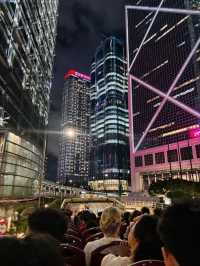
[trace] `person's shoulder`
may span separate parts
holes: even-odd
[[[97,246],[102,242],[102,238],[100,239],[96,239],[98,240],[91,241],[87,243],[84,249],[85,250],[92,248],[92,249]]]
[[[84,250],[86,250],[90,248],[91,245],[92,247],[92,243],[94,241],[89,242],[85,245]]]
[[[110,263],[114,263],[113,262],[116,258],[116,256],[112,254],[109,254],[107,255],[102,259],[101,266],[106,266],[112,264]]]
[[[124,257],[116,256],[112,254],[109,254],[105,256],[102,261],[101,266],[109,266],[113,264],[116,266],[126,266],[130,264],[131,262],[129,257]]]

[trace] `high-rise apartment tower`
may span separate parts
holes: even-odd
[[[69,70],[65,77],[65,81],[62,99],[62,108],[61,131],[61,135],[59,148],[60,150],[59,154],[58,167],[58,181],[64,184],[78,186],[83,186],[87,185],[88,179],[89,157],[89,146],[90,142],[89,133],[89,99],[90,77],[84,74],[78,72],[74,70]]]

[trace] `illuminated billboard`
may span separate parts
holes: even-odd
[[[75,70],[70,70],[67,72],[68,73],[64,75],[64,79],[66,79],[70,76],[74,76],[81,79],[88,81],[92,81],[91,80],[90,76],[86,75],[82,73],[80,73]]]
[[[193,129],[189,131],[189,137],[192,138],[196,138],[200,137],[200,128],[196,128],[198,129]]]

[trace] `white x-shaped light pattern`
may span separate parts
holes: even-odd
[[[181,67],[176,77],[167,92],[168,93],[164,93],[160,90],[154,87],[131,74],[131,71],[136,60],[151,29],[155,21],[157,16],[160,12],[177,14],[188,15],[196,15],[200,16],[200,11],[182,9],[166,8],[162,8],[163,0],[161,1],[158,7],[134,6],[126,6],[125,10],[126,28],[126,38],[127,60],[127,64],[129,80],[129,112],[130,134],[130,140],[131,152],[136,152],[139,148],[162,110],[166,102],[169,101],[182,109],[200,119],[200,113],[183,103],[177,100],[170,96],[170,95],[176,86],[182,75],[185,70],[196,52],[200,43],[200,35],[196,43],[186,59],[184,63]],[[132,84],[133,80],[151,91],[164,98],[155,113],[137,144],[135,148],[134,144],[134,140],[133,117],[133,105]],[[135,56],[130,63],[129,44],[129,29],[128,10],[139,10],[155,12],[154,16],[144,36]]]

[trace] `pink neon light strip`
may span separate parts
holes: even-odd
[[[134,152],[134,140],[133,123],[133,119],[132,121],[133,114],[133,110],[132,106],[133,102],[132,91],[132,80],[129,74],[128,77],[128,103],[129,109],[128,107],[129,121],[129,135],[130,149],[130,153]],[[128,27],[129,23],[128,18],[128,10],[126,9],[125,15],[126,33],[126,43],[127,61],[127,72],[129,73],[130,60],[129,51],[129,36]]]
[[[189,131],[189,135],[192,140],[192,138],[196,138],[200,137],[200,129],[199,128],[197,129],[193,129]]]
[[[134,139],[133,122],[133,109],[131,108],[129,108],[129,130],[130,152],[133,153],[135,148],[134,145]],[[128,107],[133,106],[133,102],[131,101],[133,101],[132,92],[132,81],[131,76],[129,76],[128,85]]]
[[[195,15],[199,16],[200,15],[200,11],[196,10],[186,9],[168,8],[160,8],[160,12],[167,13],[177,14],[188,15]],[[148,12],[151,11],[156,11],[157,9],[157,7],[147,6],[139,6],[131,5],[127,5],[125,6],[126,10],[131,10],[148,11]]]
[[[140,52],[147,37],[153,25],[153,23],[154,23],[159,12],[161,7],[163,4],[164,0],[161,0],[161,1],[158,7],[157,8],[154,16],[145,34],[140,45],[134,58],[129,69],[129,71],[131,70]]]
[[[131,76],[132,80],[136,81],[136,82],[150,90],[154,92],[160,96],[164,98],[167,97],[167,99],[167,100],[171,102],[185,111],[200,119],[200,113],[192,108],[181,102],[170,96],[168,96],[164,93],[151,85],[132,75]]]
[[[128,27],[129,23],[128,18],[128,11],[126,8],[125,16],[126,34],[126,45],[127,59],[127,63],[128,81],[128,103],[129,109],[128,107],[129,115],[129,133],[130,151],[130,159],[131,173],[134,177],[134,162],[135,160],[133,155],[134,153],[134,140],[133,121],[133,108],[132,103],[133,105],[132,88],[132,80],[129,74],[130,59],[129,50],[129,36]]]
[[[193,56],[198,48],[198,47],[200,43],[200,38],[199,38],[196,43],[186,60],[181,68],[172,84],[169,89],[166,95],[161,103],[159,107],[156,111],[152,119],[147,127],[144,132],[142,136],[137,144],[136,148],[135,146],[135,151],[137,151],[148,133],[158,116],[163,108],[163,107],[168,99],[169,96],[174,89],[176,85],[190,61]]]

